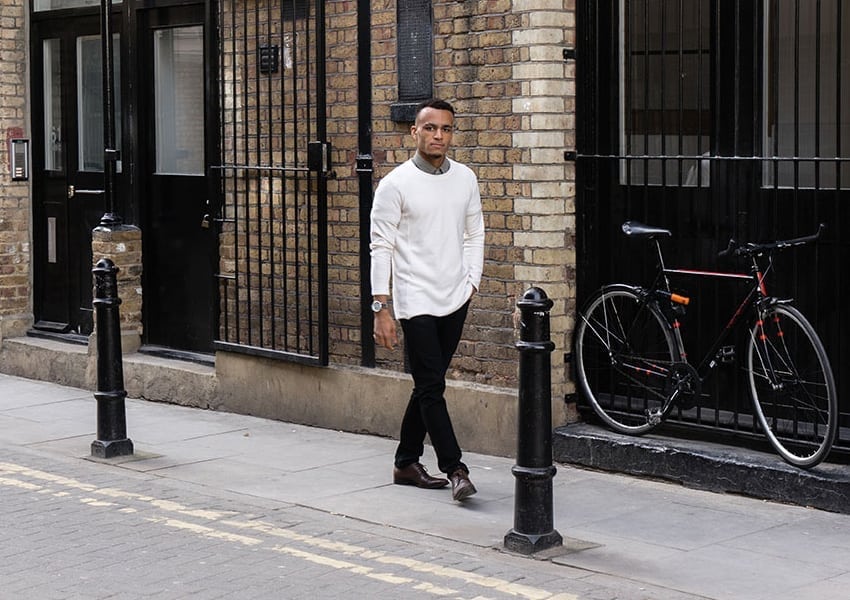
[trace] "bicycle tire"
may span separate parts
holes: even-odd
[[[616,431],[634,436],[648,432],[659,423],[648,418],[648,411],[658,410],[667,405],[668,387],[672,366],[676,360],[678,347],[669,324],[657,307],[644,301],[634,286],[616,284],[601,288],[589,299],[584,310],[579,313],[574,343],[575,373],[582,393],[601,420]]]
[[[829,453],[837,430],[838,410],[836,388],[830,364],[820,339],[812,326],[799,310],[792,306],[778,304],[766,310],[751,327],[747,353],[747,371],[752,398],[758,422],[773,447],[784,460],[797,467],[810,468],[822,462]]]

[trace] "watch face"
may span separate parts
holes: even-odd
[[[371,305],[372,311],[377,313],[381,311],[384,306],[381,302],[376,300]]]

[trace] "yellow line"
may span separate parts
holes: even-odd
[[[262,540],[236,534],[229,533],[197,524],[187,522],[169,518],[153,517],[145,519],[151,522],[162,524],[174,528],[191,532],[206,537],[221,539],[238,543],[249,546],[261,544]]]
[[[456,580],[527,600],[580,600],[574,594],[553,592],[492,577],[485,576],[435,564],[392,555],[346,543],[298,533],[291,530],[259,521],[244,521],[225,518],[239,514],[232,511],[218,511],[190,508],[176,502],[108,487],[101,488],[69,478],[0,461],[0,474],[4,473],[27,477],[86,492],[94,496],[144,503],[167,513],[173,513],[219,523],[224,526],[280,538],[384,565],[392,565],[446,579]],[[439,596],[458,594],[455,590],[410,578],[382,572],[375,572],[374,568],[277,544],[272,550],[328,567],[347,571],[394,585],[413,584],[415,589]],[[264,543],[260,538],[228,532],[198,524],[167,517],[149,517],[148,521],[207,537],[226,540],[248,546],[254,546]],[[58,496],[67,496],[68,492],[57,492],[43,486],[9,477],[0,477],[0,484],[38,492],[48,492]],[[88,505],[101,507],[118,506],[119,512],[132,513],[138,510],[90,497],[83,497],[79,500]],[[482,596],[477,596],[474,600],[488,600]]]
[[[326,550],[339,552],[386,564],[396,564],[416,571],[433,574],[441,577],[455,579],[495,590],[508,595],[517,596],[531,600],[578,600],[577,596],[560,594],[556,596],[551,592],[519,584],[512,583],[498,578],[486,577],[456,569],[400,557],[389,556],[384,553],[349,544],[301,534],[261,522],[244,522],[225,519],[222,524],[237,528],[252,530],[321,548]]]
[[[520,584],[511,583],[498,578],[482,576],[452,568],[396,556],[385,556],[374,559],[379,563],[403,566],[414,571],[433,574],[441,577],[458,579],[484,587],[492,589],[511,596],[517,596],[531,600],[544,600],[552,598],[553,594],[548,591]],[[574,595],[570,600],[578,600]],[[569,596],[562,599],[567,600]]]
[[[40,491],[44,489],[43,487],[38,485],[10,478],[4,477],[0,477],[0,485],[5,485],[11,487],[16,487],[27,490],[32,491]]]

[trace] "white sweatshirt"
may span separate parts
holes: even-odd
[[[409,160],[397,167],[381,180],[375,192],[371,217],[371,283],[373,295],[390,295],[390,276],[392,276],[392,304],[396,319],[406,319],[421,315],[446,316],[461,307],[479,287],[483,268],[484,226],[478,182],[474,173],[465,165],[452,161],[448,172],[438,175],[424,173]]]

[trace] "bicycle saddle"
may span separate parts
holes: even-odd
[[[630,237],[653,238],[661,236],[668,237],[672,236],[671,231],[666,229],[650,226],[634,221],[626,221],[622,226],[622,230],[624,234]]]

